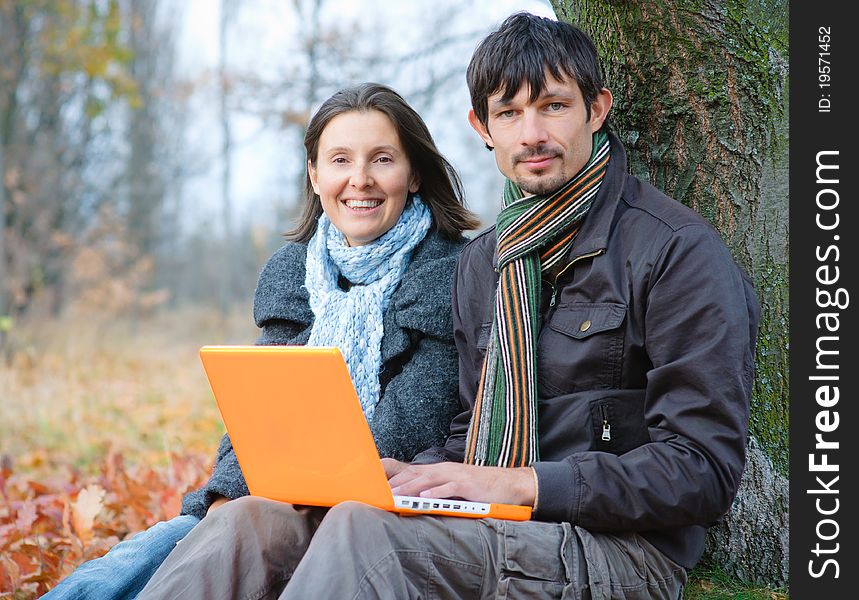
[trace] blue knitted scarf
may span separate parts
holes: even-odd
[[[366,418],[371,419],[380,395],[379,373],[381,365],[381,342],[383,334],[383,315],[409,263],[412,251],[425,236],[432,223],[431,212],[417,195],[413,195],[396,224],[381,237],[366,246],[349,247],[342,233],[333,226],[325,213],[319,217],[316,231],[308,245],[305,284],[310,296],[310,306],[315,318],[307,346],[336,346],[341,350],[354,383]],[[337,285],[341,273],[352,285],[347,292]]]

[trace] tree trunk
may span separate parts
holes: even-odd
[[[218,77],[219,85],[218,93],[221,136],[221,174],[220,187],[222,206],[223,245],[227,252],[222,257],[223,267],[220,273],[219,307],[223,315],[226,316],[234,299],[233,291],[235,268],[233,237],[232,163],[233,155],[233,139],[228,98],[230,94],[230,84],[228,80],[228,39],[229,31],[235,12],[235,7],[230,0],[220,0]]]
[[[629,152],[631,171],[705,216],[721,233],[735,257],[752,278],[762,307],[750,428],[752,434],[746,471],[732,514],[711,530],[704,562],[719,566],[742,579],[780,586],[787,581],[788,360],[787,165],[787,0],[670,1],[552,0],[558,18],[576,24],[591,35],[602,58],[608,86],[616,99],[610,121]]]
[[[11,325],[7,314],[8,308],[7,296],[9,291],[7,289],[8,283],[6,272],[5,231],[6,229],[6,202],[4,149],[3,144],[4,143],[0,142],[0,358],[2,358],[6,340],[7,332]]]
[[[129,47],[133,57],[130,64],[131,75],[135,84],[135,97],[130,108],[128,118],[128,137],[129,151],[125,166],[125,181],[127,192],[127,218],[130,240],[136,251],[131,253],[130,262],[136,261],[142,256],[154,255],[158,247],[158,230],[165,191],[164,176],[158,163],[158,153],[161,146],[157,106],[159,86],[163,87],[166,79],[164,65],[160,61],[160,53],[169,52],[169,47],[164,49],[158,36],[157,4],[150,1],[132,0],[129,4]],[[123,266],[131,269],[131,264]]]

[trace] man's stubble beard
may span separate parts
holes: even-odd
[[[517,177],[515,181],[516,185],[523,191],[529,194],[538,195],[548,195],[562,187],[570,178],[566,173],[562,172],[552,176],[544,176],[536,175],[532,178],[526,179],[522,177]]]

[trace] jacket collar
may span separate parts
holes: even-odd
[[[572,261],[581,256],[606,250],[610,231],[627,177],[627,159],[624,147],[613,133],[609,132],[611,154],[607,170],[599,191],[574,241],[571,256]]]
[[[606,173],[597,195],[582,224],[581,229],[577,235],[570,253],[570,260],[574,260],[580,257],[601,252],[606,249],[612,223],[627,176],[627,159],[625,149],[619,140],[613,133],[609,132],[610,148],[610,158]],[[493,264],[497,269],[498,259],[497,242],[493,254]]]

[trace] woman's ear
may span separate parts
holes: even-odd
[[[417,193],[420,188],[420,177],[418,173],[413,173],[410,180],[408,189],[411,194]]]
[[[311,160],[308,159],[307,164],[307,169],[313,190],[318,195],[320,194],[319,190],[317,173],[316,169]]]

